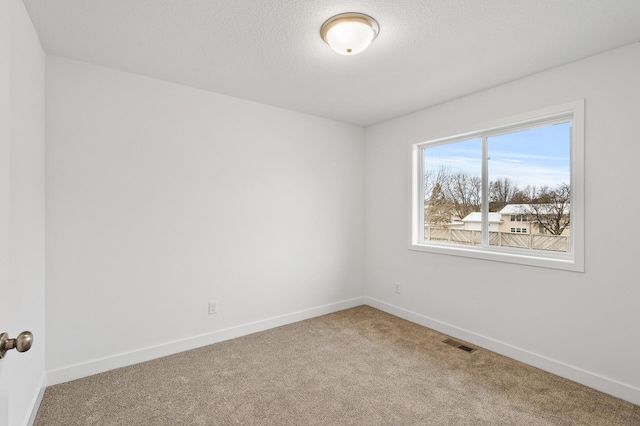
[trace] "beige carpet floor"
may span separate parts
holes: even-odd
[[[640,407],[480,348],[471,354],[442,342],[447,336],[366,306],[362,306],[300,322],[47,388],[35,422],[35,426],[76,425],[528,425],[640,425]]]

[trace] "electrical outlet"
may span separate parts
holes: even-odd
[[[401,283],[397,282],[395,284],[395,293],[400,294],[400,284]]]
[[[210,301],[208,307],[209,308],[208,311],[209,315],[213,315],[218,313],[218,302],[216,301]]]

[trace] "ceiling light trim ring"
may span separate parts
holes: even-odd
[[[327,36],[331,29],[343,23],[356,23],[363,24],[372,30],[372,36],[367,45],[377,38],[379,31],[379,24],[374,18],[368,15],[356,12],[348,12],[346,13],[342,13],[334,16],[325,21],[321,27],[320,32],[321,37],[325,43],[326,43],[339,53],[342,53],[335,48],[330,41]]]
[[[326,35],[331,28],[340,23],[345,22],[360,22],[370,26],[374,33],[372,41],[379,35],[379,23],[372,17],[365,14],[354,12],[349,12],[347,13],[342,13],[334,16],[325,21],[322,26],[320,32],[322,38],[328,45]]]

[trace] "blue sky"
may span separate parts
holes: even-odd
[[[546,185],[554,188],[561,183],[570,183],[570,124],[566,122],[492,137],[488,138],[489,159],[489,181],[499,178],[507,177],[517,184],[521,190],[528,185],[539,187]],[[441,165],[447,166],[453,173],[461,171],[481,176],[481,137],[460,142],[425,148],[425,169],[438,170]]]

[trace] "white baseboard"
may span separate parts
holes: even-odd
[[[365,297],[365,304],[396,316],[481,347],[576,382],[640,406],[640,389],[636,387],[608,378],[584,370],[528,351],[458,327],[387,303],[371,297]]]
[[[47,372],[47,386],[53,385],[70,381],[118,368],[123,367],[177,353],[220,342],[296,322],[327,314],[362,305],[364,304],[364,297],[356,298],[269,318],[262,320],[236,326],[151,347],[94,360],[84,363],[70,366]]]

